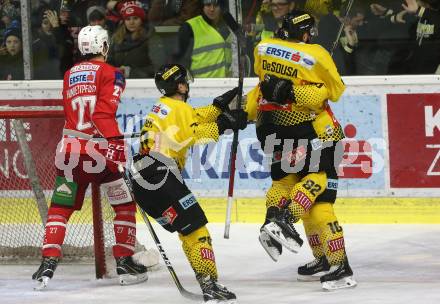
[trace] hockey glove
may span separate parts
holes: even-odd
[[[108,148],[104,151],[104,155],[107,160],[107,165],[109,169],[113,172],[118,172],[118,170],[117,165],[120,164],[125,165],[126,161],[126,147],[124,141],[125,140],[109,140],[108,143]]]
[[[212,104],[218,108],[222,111],[225,111],[229,109],[229,104],[234,100],[237,95],[238,91],[238,87],[236,87],[232,89],[219,96],[214,99]]]
[[[236,110],[226,111],[221,114],[218,116],[216,121],[219,131],[219,135],[222,135],[227,129],[231,129],[235,131],[240,129],[241,130],[245,129],[247,125],[247,119],[248,113],[246,112],[242,109],[238,109]]]
[[[275,103],[283,105],[286,104],[290,104],[295,102],[295,98],[293,90],[293,82],[287,79],[278,78],[277,76],[266,74],[264,80],[260,83],[260,87],[263,97],[266,101]]]

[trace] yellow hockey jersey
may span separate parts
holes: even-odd
[[[276,38],[270,38],[260,42],[255,48],[254,53],[255,60],[254,67],[255,72],[262,82],[266,74],[274,75],[278,77],[291,80],[294,85],[294,92],[296,99],[296,103],[282,106],[265,101],[262,96],[258,85],[247,94],[246,110],[251,120],[257,120],[257,124],[267,122],[285,126],[297,124],[308,121],[312,121],[318,136],[324,140],[339,140],[344,137],[341,127],[333,115],[327,102],[328,99],[336,102],[345,90],[345,86],[329,53],[319,45],[292,42]],[[271,121],[266,121],[268,116]]]
[[[154,104],[151,110],[147,115],[141,133],[140,154],[147,154],[151,151],[158,152],[167,157],[174,159],[181,171],[184,167],[188,148],[197,143],[206,143],[212,141],[217,141],[219,137],[218,127],[215,121],[217,117],[221,112],[218,108],[212,105],[198,108],[194,108],[190,105],[183,101],[163,96]]]

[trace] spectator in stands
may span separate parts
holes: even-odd
[[[202,10],[202,14],[186,21],[180,28],[178,36],[178,49],[173,59],[184,66],[190,67],[191,73],[196,77],[202,78],[221,77],[227,77],[231,76],[231,64],[232,60],[231,45],[231,33],[228,27],[222,19],[222,10],[218,0],[201,0]]]
[[[47,10],[40,16],[40,24],[37,30],[33,34],[33,47],[34,69],[34,79],[61,79],[62,75],[60,69],[60,51],[57,39],[53,32],[53,28],[59,27],[58,17],[56,11]]]
[[[405,23],[414,24],[412,33],[413,41],[411,46],[412,52],[407,65],[409,74],[431,74],[435,73],[440,74],[440,0],[429,0],[421,1],[421,5],[415,0],[405,0],[403,6],[405,13],[403,17]]]
[[[184,0],[180,1],[158,0],[152,0],[151,6],[148,12],[148,19],[150,24],[166,26],[176,25],[180,25],[184,22],[198,15],[200,15],[201,11],[199,3],[199,0]]]
[[[144,24],[146,16],[144,9],[137,4],[135,0],[123,3],[120,13],[123,19],[123,23],[118,27],[113,36],[109,54],[109,63],[120,68],[123,72],[126,78],[151,78],[154,74],[154,69],[149,55],[148,32]]]
[[[295,0],[264,0],[263,3],[263,9],[259,13],[259,17],[257,17],[257,24],[261,22],[262,31],[259,37],[257,36],[257,40],[262,40],[273,37],[275,32],[280,26],[284,16],[288,13],[295,8]],[[271,10],[267,13],[267,7]]]
[[[4,1],[0,1],[0,34],[2,39],[3,37],[6,29],[7,29],[15,27],[19,27],[20,22],[20,17],[19,2],[15,1],[3,0]],[[1,40],[0,43],[2,42]]]
[[[100,6],[90,6],[87,10],[86,12],[88,25],[99,25],[104,28],[106,28],[106,21],[105,16],[106,12],[104,7]]]
[[[411,52],[408,47],[411,42],[410,34],[411,30],[410,24],[405,24],[401,22],[403,17],[402,6],[402,0],[391,0],[385,1],[381,0],[370,4],[370,10],[371,14],[367,17],[367,25],[369,37],[361,37],[358,49],[365,49],[365,44],[369,45],[370,52],[368,55],[371,62],[368,68],[366,64],[357,72],[367,71],[367,73],[363,72],[362,74],[376,75],[391,74],[399,74],[406,73],[406,62],[409,57]]]
[[[333,58],[340,74],[343,75],[351,75],[356,74],[357,70],[356,61],[361,59],[358,58],[359,52],[355,52],[358,48],[359,42],[358,33],[358,29],[364,25],[365,19],[365,5],[362,3],[354,3],[345,20],[342,16],[336,16],[332,7],[328,8],[328,14],[321,16],[318,28],[318,37],[314,41],[333,53]],[[334,46],[342,22],[344,24],[342,32],[335,47]],[[371,65],[372,60],[370,59],[367,64]],[[345,12],[342,13],[345,17]]]
[[[0,4],[0,14],[2,18],[6,16],[12,21],[13,20],[19,20],[20,18],[20,1],[7,0],[3,0]],[[7,26],[9,25],[8,23]]]
[[[70,26],[80,27],[80,28],[85,26],[88,24],[87,17],[87,8],[91,6],[96,5],[100,1],[92,0],[64,0],[61,9],[70,12]]]
[[[61,76],[62,77],[67,70],[73,65],[75,61],[75,57],[74,50],[75,44],[74,39],[71,33],[71,28],[69,25],[69,12],[65,12],[64,14],[62,10],[59,17],[55,10],[44,10],[44,17],[49,21],[51,28],[52,33],[55,39],[58,49],[59,63],[58,70]]]
[[[22,43],[20,30],[16,28],[12,28],[5,31],[4,40],[4,45],[0,49],[4,49],[0,53],[3,53],[5,55],[0,55],[0,80],[24,80],[23,60]]]
[[[329,14],[332,10],[336,3],[332,3],[335,2],[344,3],[346,4],[350,1],[343,1],[345,0],[340,1],[330,0],[307,0],[305,1],[300,1],[305,4],[304,5],[304,10],[311,13],[313,15],[319,20],[322,16]],[[365,0],[357,0],[356,3],[362,2]]]
[[[111,0],[106,3],[107,12],[106,19],[108,20],[111,25],[109,30],[114,32],[114,31],[122,20],[122,17],[120,13],[123,6],[127,4],[127,2],[132,3],[130,4],[135,4],[143,8],[146,13],[149,9],[150,5],[149,4],[151,0],[142,0],[138,1],[128,0]]]

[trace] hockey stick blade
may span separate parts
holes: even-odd
[[[145,211],[139,207],[140,212],[142,217],[154,240],[157,248],[173,280],[181,295],[186,298],[191,300],[198,301],[203,300],[203,296],[199,294],[193,293],[185,289],[180,282],[169,259],[168,258],[152,226]]]

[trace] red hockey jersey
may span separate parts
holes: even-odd
[[[98,61],[85,61],[75,65],[65,73],[63,85],[63,103],[65,118],[65,123],[63,133],[65,138],[78,138],[81,145],[80,153],[86,153],[85,145],[90,137],[97,136],[101,136],[107,138],[121,135],[116,118],[116,113],[120,100],[120,96],[125,88],[125,79],[121,71],[110,65],[104,62]],[[65,147],[67,152],[78,152],[78,148],[73,147],[77,145],[70,144],[71,147]],[[64,142],[72,142],[70,139]]]

